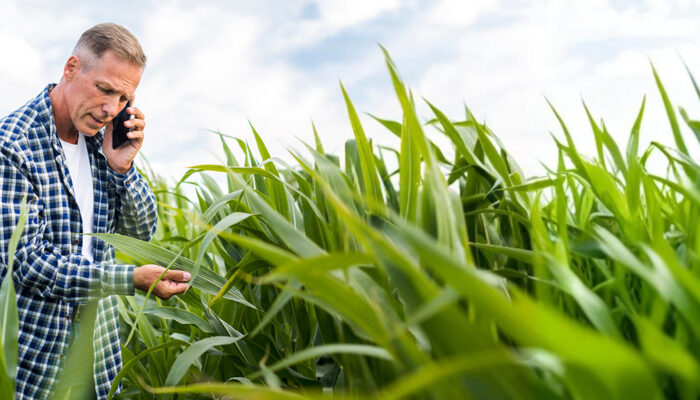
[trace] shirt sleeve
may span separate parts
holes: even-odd
[[[142,240],[149,241],[155,232],[157,227],[157,209],[156,198],[145,179],[141,176],[133,165],[126,174],[120,174],[108,167],[108,171],[110,182],[115,185],[117,197],[116,202],[116,232],[128,236]]]
[[[13,272],[13,280],[16,287],[28,290],[42,297],[58,298],[70,302],[81,302],[113,294],[133,294],[135,290],[133,284],[133,265],[119,265],[106,262],[93,263],[81,254],[74,253],[66,254],[57,246],[44,238],[47,224],[44,218],[44,207],[36,192],[28,170],[22,167],[22,161],[16,152],[8,151],[6,147],[0,156],[0,255],[1,259],[0,276],[5,276],[7,269],[9,241],[20,217],[22,199],[26,198],[28,217],[16,250]]]

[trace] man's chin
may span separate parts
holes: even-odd
[[[93,136],[97,134],[104,126],[105,125],[90,124],[86,124],[83,126],[78,128],[78,130],[82,133],[87,136]]]

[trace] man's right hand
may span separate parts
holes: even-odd
[[[187,288],[187,283],[191,276],[188,272],[177,270],[169,270],[156,285],[153,292],[157,297],[166,300],[172,296],[184,292]],[[166,268],[156,265],[150,264],[134,268],[133,273],[134,287],[143,291],[148,291],[151,286],[159,277]]]

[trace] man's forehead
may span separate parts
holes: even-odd
[[[119,58],[110,51],[106,51],[99,59],[96,67],[93,72],[96,79],[102,81],[116,89],[125,90],[123,89],[132,86],[132,90],[136,88],[143,72],[143,68],[127,61]]]

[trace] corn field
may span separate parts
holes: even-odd
[[[123,263],[156,264],[192,272],[191,289],[165,302],[147,293],[119,299],[124,365],[112,388],[125,387],[116,398],[357,399],[697,399],[700,391],[700,167],[690,154],[681,130],[683,124],[700,140],[700,122],[674,106],[655,70],[651,68],[668,117],[674,148],[655,142],[643,147],[639,140],[645,105],[643,100],[624,147],[586,110],[598,154],[581,155],[564,121],[551,106],[562,128],[557,135],[558,162],[539,177],[526,178],[492,131],[467,110],[464,120],[451,120],[430,102],[431,120],[420,121],[414,100],[386,51],[386,65],[402,111],[401,120],[374,119],[400,139],[400,148],[377,147],[366,135],[349,94],[341,87],[354,137],[346,142],[343,157],[325,152],[319,132],[303,152],[292,151],[293,166],[271,155],[254,128],[255,145],[219,133],[226,163],[194,166],[174,185],[150,171],[146,174],[159,202],[159,228],[151,243],[117,235],[94,235],[114,245]],[[12,286],[5,278],[1,294],[3,351],[0,360],[0,390],[11,395],[16,354],[16,325]],[[663,158],[666,174],[658,175],[646,168],[650,157]],[[451,146],[438,146],[428,133],[445,136]],[[700,90],[689,70],[689,80],[700,101]]]

